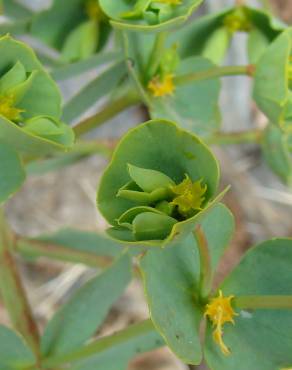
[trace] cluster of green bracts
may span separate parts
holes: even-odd
[[[46,154],[55,150],[65,150],[73,145],[74,137],[73,133],[70,127],[60,121],[61,113],[61,96],[58,87],[41,65],[30,48],[18,41],[14,40],[9,36],[5,36],[0,39],[0,49],[2,57],[0,63],[0,141],[10,145],[18,151],[22,153],[33,154]]]
[[[112,237],[127,243],[138,243],[150,245],[165,245],[174,240],[176,241],[192,230],[198,221],[222,196],[215,198],[219,177],[219,171],[217,161],[213,155],[203,142],[195,136],[181,129],[170,121],[156,120],[143,124],[132,130],[125,136],[116,149],[111,162],[105,172],[101,181],[98,199],[99,208],[104,216],[113,227],[107,231]]]

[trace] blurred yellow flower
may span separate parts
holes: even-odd
[[[17,121],[20,120],[20,115],[24,110],[16,108],[14,105],[15,105],[15,100],[13,96],[12,95],[8,95],[6,96],[0,96],[0,114],[9,120],[13,121]]]
[[[175,87],[173,81],[173,76],[174,75],[168,74],[163,77],[157,76],[153,77],[148,84],[148,88],[151,92],[154,97],[161,97],[167,95],[172,95],[175,89]]]

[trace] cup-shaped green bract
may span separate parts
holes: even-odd
[[[217,189],[219,178],[219,169],[216,159],[206,145],[198,138],[192,134],[179,128],[175,123],[164,120],[151,120],[129,131],[122,139],[116,149],[111,162],[103,174],[99,188],[97,201],[99,210],[112,227],[107,232],[113,238],[124,243],[152,246],[164,246],[185,237],[193,230],[195,225],[222,196],[222,194],[214,199]]]
[[[257,63],[254,81],[254,88],[253,95],[256,102],[260,109],[261,109],[273,124],[278,124],[284,128],[288,122],[292,120],[292,99],[290,79],[291,79],[291,68],[292,32],[292,28],[289,28],[277,37],[266,50]]]
[[[56,49],[61,53],[62,60],[66,62],[74,62],[80,60],[85,59],[101,49],[105,44],[108,38],[110,32],[110,28],[106,17],[101,10],[99,5],[98,0],[77,0],[63,1],[55,0],[50,8],[41,12],[34,17],[32,24],[31,31],[33,35],[39,38],[47,44]]]
[[[134,0],[130,1],[126,0],[100,0],[100,4],[103,10],[111,20],[111,24],[116,28],[146,32],[159,32],[159,31],[172,29],[185,22],[195,9],[201,4],[203,0]]]
[[[74,136],[72,129],[68,126],[60,121],[61,111],[61,94],[56,84],[47,73],[42,66],[31,49],[23,43],[15,40],[9,36],[0,37],[0,52],[1,56],[0,63],[0,140],[10,145],[19,151],[35,155],[41,155],[46,154],[55,150],[65,150],[73,144]]]

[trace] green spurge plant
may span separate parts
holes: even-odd
[[[291,28],[265,10],[240,3],[214,14],[192,17],[203,0],[90,0],[54,1],[45,9],[33,10],[19,0],[2,0],[1,7],[4,16],[0,24],[0,295],[10,317],[10,326],[0,325],[0,370],[127,370],[133,357],[166,345],[185,364],[198,366],[203,363],[211,370],[292,370],[292,238],[276,238],[264,241],[249,249],[226,277],[218,280],[222,258],[234,235],[235,223],[231,211],[223,204],[225,194],[233,189],[220,187],[220,172],[218,162],[209,145],[252,143],[262,149],[263,157],[271,169],[289,189],[292,183],[291,74]],[[96,154],[111,158],[101,178],[97,193],[97,207],[108,223],[106,234],[67,228],[34,237],[18,235],[9,224],[5,210],[10,198],[20,189],[27,177],[59,169]],[[96,270],[96,274],[70,295],[41,330],[27,297],[15,256],[33,261],[41,256],[60,261],[84,264]],[[240,75],[252,80],[253,100],[267,119],[263,127],[247,131],[242,128],[229,132],[222,130],[219,98],[222,78]],[[109,335],[98,335],[110,309],[134,277],[142,281],[150,317]],[[128,108],[141,105],[148,118],[125,133],[118,143],[95,137],[95,129]],[[223,64],[236,33],[245,33],[246,50],[248,65],[227,65]],[[60,87],[73,80],[72,96],[62,99]]]

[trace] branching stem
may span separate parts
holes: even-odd
[[[240,296],[234,298],[234,303],[237,308],[242,309],[288,309],[292,310],[292,295],[288,296],[280,295],[274,295],[268,296]]]
[[[241,75],[253,76],[255,69],[255,65],[245,65],[243,66],[228,66],[214,67],[204,71],[198,72],[189,73],[175,77],[174,82],[177,85],[181,85],[191,83],[197,81],[205,80],[220,77],[232,76]]]
[[[13,238],[4,217],[4,210],[0,207],[0,291],[5,305],[10,316],[11,321],[15,329],[22,335],[34,352],[38,361],[40,357],[39,342],[39,334],[37,326],[32,314],[24,289],[22,285],[18,270],[12,254]]]

